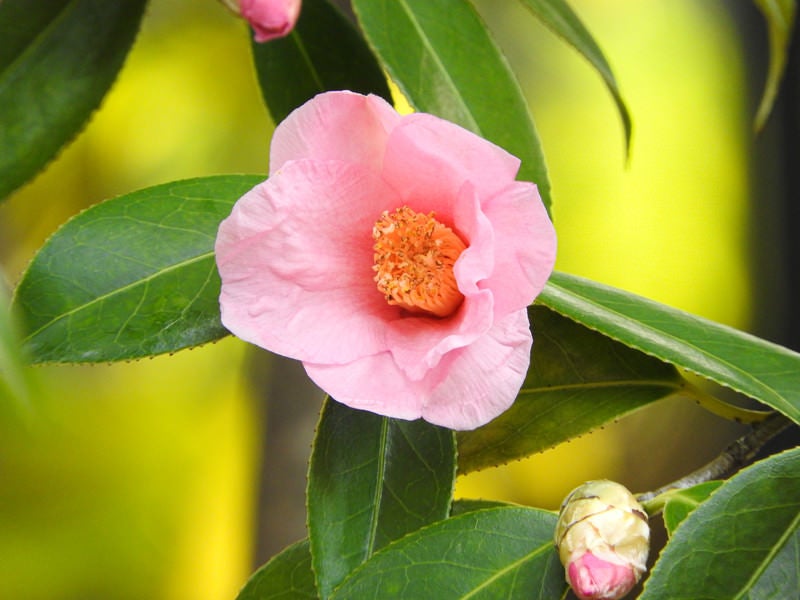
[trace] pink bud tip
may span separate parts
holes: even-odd
[[[301,0],[240,0],[239,4],[241,15],[249,22],[253,29],[256,42],[264,42],[288,35],[294,27],[301,9]]]
[[[580,600],[618,600],[626,595],[637,583],[637,578],[632,566],[613,563],[597,557],[590,552],[586,552],[568,565],[568,577],[573,590]]]

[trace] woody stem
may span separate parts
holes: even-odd
[[[705,482],[726,477],[740,468],[749,464],[766,444],[794,424],[790,420],[778,413],[774,413],[762,421],[753,424],[751,430],[728,446],[720,455],[705,465],[691,473],[656,490],[639,494],[636,499],[641,503],[648,503],[648,513],[652,515],[660,512],[663,507],[663,502],[653,501],[659,496],[675,490],[684,489]]]

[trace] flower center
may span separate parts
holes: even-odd
[[[458,289],[453,267],[460,254],[466,247],[462,240],[449,228],[435,219],[435,213],[420,214],[405,206],[390,213],[385,210],[373,227],[375,283],[390,305],[396,305],[414,313],[426,313],[441,317],[450,316],[460,305],[464,297]]]

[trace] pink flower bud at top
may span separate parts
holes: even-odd
[[[224,0],[222,1],[249,22],[254,32],[254,38],[256,42],[264,42],[286,36],[292,31],[299,16],[301,8],[301,0]]]
[[[638,582],[646,569],[646,562],[649,550],[649,526],[646,514],[633,495],[622,485],[606,480],[585,482],[569,494],[562,505],[554,536],[555,543],[560,559],[566,570],[566,579],[580,600],[617,600],[624,597]]]

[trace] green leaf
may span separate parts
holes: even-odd
[[[478,499],[459,499],[453,501],[451,507],[450,516],[453,517],[470,512],[491,508],[515,506],[511,504],[504,502],[492,500]]]
[[[678,525],[694,510],[712,494],[723,482],[715,480],[706,482],[684,489],[667,492],[664,499],[663,518],[668,535],[672,536]]]
[[[796,11],[796,0],[753,0],[767,21],[770,55],[768,72],[764,92],[758,108],[755,120],[755,130],[761,130],[766,122],[772,109],[786,65],[789,48]]]
[[[332,596],[336,600],[431,599],[442,600],[473,598],[502,598],[506,600],[555,599],[561,597],[566,587],[563,571],[553,544],[553,533],[557,517],[554,513],[523,507],[503,507],[475,511],[439,522],[409,535],[377,553],[341,585]]]
[[[0,3],[0,30],[3,47],[0,51],[0,184],[0,200],[32,177],[69,141],[80,131],[111,86],[135,38],[147,0],[36,0],[5,0]]]
[[[686,384],[674,367],[623,345],[576,323],[542,306],[534,306],[529,309],[534,338],[529,371],[518,397],[510,409],[483,427],[458,433],[459,471],[463,473],[507,462],[547,449],[631,412],[648,403],[681,391]]]
[[[253,574],[237,596],[235,600],[317,600],[319,597],[316,591],[311,564],[311,557],[308,540],[303,540],[288,547],[271,559]]]
[[[0,415],[6,414],[7,409],[16,414],[24,416],[29,415],[34,395],[34,384],[29,372],[26,368],[27,361],[21,350],[16,324],[10,309],[9,292],[0,273]]]
[[[550,207],[550,186],[541,145],[519,85],[507,62],[474,9],[467,0],[353,0],[353,6],[367,38],[391,76],[414,107],[452,121],[499,145],[522,160],[519,179],[536,182],[546,207]]]
[[[137,191],[96,205],[68,221],[46,243],[32,261],[18,287],[14,301],[22,322],[24,339],[33,362],[91,362],[123,360],[171,352],[221,338],[227,333],[220,323],[218,298],[220,285],[213,252],[218,225],[230,212],[234,202],[264,176],[216,176],[169,183]]]
[[[792,534],[787,536],[787,540],[781,547],[774,559],[770,561],[764,572],[753,585],[747,598],[751,600],[760,600],[766,598],[773,599],[783,599],[792,598],[800,589],[800,570],[798,566],[800,562],[800,529],[795,528]]]
[[[682,522],[661,554],[639,600],[696,600],[700,598],[712,600],[779,598],[797,598],[800,563],[798,559],[798,528],[800,524],[800,448],[771,457],[744,470],[724,484]]]
[[[391,103],[391,94],[380,66],[363,39],[350,21],[326,0],[305,0],[298,22],[289,36],[266,43],[252,43],[252,50],[259,82],[265,102],[274,122],[279,123],[293,110],[317,94],[331,90],[349,90],[366,94],[371,93],[378,94]]]
[[[555,272],[537,301],[550,308],[627,345],[738,391],[775,409],[796,422],[800,422],[800,354],[737,330],[589,280]]]
[[[602,51],[591,34],[571,8],[564,0],[522,0],[523,4],[547,27],[573,47],[588,60],[602,78],[615,102],[623,124],[625,137],[626,153],[630,152],[632,129],[632,123],[630,114],[620,91],[613,72]]]
[[[452,431],[420,421],[404,421],[387,418],[369,412],[355,410],[329,399],[325,404],[313,447],[307,489],[308,525],[314,569],[321,597],[326,598],[345,577],[378,549],[412,531],[446,517],[449,513],[455,477],[455,441]]]

